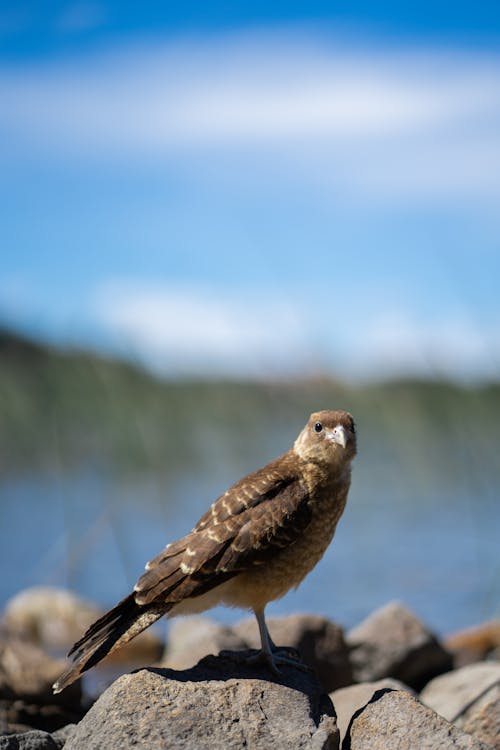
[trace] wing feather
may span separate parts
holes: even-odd
[[[280,549],[293,543],[309,522],[311,514],[307,488],[294,471],[285,470],[291,465],[281,459],[281,472],[272,465],[241,480],[217,500],[200,520],[191,533],[169,546],[150,562],[135,587],[135,599],[140,605],[150,604],[156,600],[164,602],[178,602],[185,598],[199,595],[217,586],[249,566],[262,564]]]
[[[254,510],[219,560],[217,572],[236,573],[255,565],[260,565],[266,562],[280,550],[294,543],[311,521],[311,510],[307,488],[299,481],[286,488],[280,495],[278,503],[259,506]]]

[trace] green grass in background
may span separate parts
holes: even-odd
[[[500,485],[500,474],[497,450],[500,433],[500,383],[468,388],[445,382],[402,381],[353,387],[334,381],[282,382],[164,381],[131,364],[77,351],[62,351],[35,343],[5,331],[0,334],[0,470],[4,476],[27,471],[72,471],[86,466],[109,474],[146,473],[175,474],[193,469],[215,470],[217,465],[234,465],[234,476],[256,467],[288,447],[312,409],[340,407],[352,410],[358,424],[360,457],[355,474],[363,485],[386,483],[397,490],[398,483],[418,489],[460,486],[466,490],[472,481]]]

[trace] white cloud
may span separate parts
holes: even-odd
[[[458,195],[486,197],[500,195],[500,56],[460,52],[374,48],[352,51],[324,37],[270,33],[187,40],[162,45],[124,49],[70,62],[29,68],[0,70],[1,129],[12,139],[76,158],[174,158],[188,161],[193,153],[215,151],[214,158],[239,155],[250,167],[255,149],[284,152],[287,168],[307,180],[377,196],[381,192],[397,199],[402,192],[417,195]]]
[[[225,290],[217,291],[191,286],[160,286],[113,282],[102,286],[97,292],[94,303],[95,316],[100,324],[113,333],[122,350],[138,355],[154,369],[172,374],[205,373],[239,376],[283,375],[308,369],[307,320],[283,295],[264,296],[260,290],[229,292]]]
[[[500,329],[497,321],[491,321],[487,327],[480,326],[460,310],[443,312],[430,321],[408,309],[386,310],[367,322],[361,348],[355,355],[361,375],[366,377],[366,370],[379,373],[383,375],[438,376],[468,380],[491,378],[497,379],[499,375],[500,353]]]
[[[354,311],[347,295],[337,290],[333,298],[321,293],[321,288],[283,291],[263,288],[230,290],[205,287],[145,284],[115,281],[100,287],[95,296],[93,307],[96,324],[110,334],[121,351],[138,356],[151,368],[166,374],[224,375],[234,377],[304,376],[328,373],[350,379],[412,375],[430,376],[439,375],[468,380],[497,377],[500,358],[500,327],[495,320],[486,328],[477,324],[462,310],[448,311],[430,321],[408,303],[386,308],[360,296]],[[310,305],[316,299],[329,300],[328,304]]]

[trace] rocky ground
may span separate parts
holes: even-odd
[[[348,632],[321,616],[297,615],[268,621],[273,640],[291,650],[308,668],[285,667],[279,679],[262,668],[248,667],[241,657],[259,645],[254,620],[245,620],[233,627],[220,626],[205,617],[174,621],[166,649],[153,632],[146,633],[121,652],[126,664],[154,664],[123,675],[93,698],[78,683],[56,697],[49,688],[64,664],[48,654],[66,649],[97,614],[95,608],[62,591],[41,589],[26,591],[7,604],[0,632],[0,750],[73,750],[146,748],[155,749],[228,748],[338,750],[448,750],[500,750],[500,621],[489,623],[440,641],[412,612],[399,603],[389,603]]]

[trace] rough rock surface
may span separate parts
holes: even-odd
[[[76,725],[68,725],[68,726],[56,731],[52,734],[38,730],[29,730],[23,733],[11,734],[7,736],[0,737],[0,750],[60,750],[64,747],[67,740],[74,731]]]
[[[17,734],[0,737],[0,750],[59,750],[62,746],[55,741],[49,733],[37,730],[32,730],[22,734]]]
[[[337,750],[339,737],[332,704],[312,675],[291,667],[284,668],[281,680],[271,680],[267,672],[243,665],[230,658],[209,656],[192,669],[181,672],[161,669],[148,669],[121,677],[103,694],[80,723],[65,746],[65,750],[87,750],[146,747],[150,750],[172,748],[178,750],[220,748],[239,750],[246,746],[254,749],[293,750]]]
[[[473,737],[450,723],[427,707],[423,705],[405,691],[383,691],[377,691],[369,703],[352,720],[341,750],[491,750],[490,746]]]
[[[456,725],[500,750],[500,664],[493,662],[482,662],[463,667],[434,679],[422,690],[421,701]]]
[[[323,688],[327,692],[352,684],[354,680],[349,655],[342,628],[325,617],[308,614],[296,614],[280,618],[270,618],[267,623],[273,641],[279,646],[289,647],[298,652],[302,661],[314,670]],[[243,620],[234,627],[235,634],[243,639],[249,648],[260,648],[260,640],[255,618]]]
[[[349,632],[346,639],[351,652],[351,659],[355,680],[359,682],[375,681],[385,677],[393,677],[418,690],[431,678],[450,669],[452,665],[451,655],[442,647],[435,637],[418,619],[414,614],[398,602],[391,602],[371,614],[361,623]]]
[[[487,701],[476,707],[468,713],[468,717],[463,724],[463,730],[473,735],[479,739],[490,744],[496,750],[500,750],[500,694],[496,694],[498,695]]]
[[[390,678],[386,678],[375,682],[355,684],[334,691],[329,695],[332,701],[337,715],[337,723],[340,733],[340,739],[342,743],[351,720],[355,713],[368,704],[376,692],[384,689],[399,690],[404,690],[413,695],[412,689],[397,680]]]

